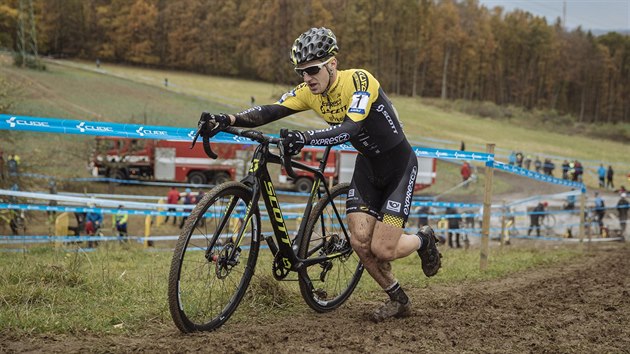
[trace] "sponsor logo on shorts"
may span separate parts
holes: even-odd
[[[355,193],[355,189],[350,189],[348,193],[348,197],[354,197]]]
[[[417,166],[414,166],[414,167],[411,172],[406,192],[405,201],[405,203],[403,211],[405,215],[409,215],[409,211],[411,203],[413,193],[414,185],[417,173]]]
[[[387,203],[386,209],[392,211],[396,212],[400,212],[401,208],[401,203],[399,202],[388,200]]]

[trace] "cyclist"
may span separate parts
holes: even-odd
[[[377,81],[368,71],[361,69],[339,70],[336,55],[339,49],[333,31],[323,28],[310,28],[296,39],[290,51],[290,59],[296,72],[303,82],[282,96],[275,104],[256,106],[236,114],[217,114],[201,113],[200,128],[209,123],[217,129],[222,129],[230,125],[241,127],[257,127],[301,111],[312,109],[331,126],[327,129],[303,131],[290,131],[284,139],[285,151],[296,155],[304,145],[331,146],[349,141],[359,152],[347,199],[348,224],[352,237],[352,246],[369,273],[389,296],[389,300],[371,314],[371,319],[377,322],[392,317],[402,317],[410,314],[410,301],[392,274],[390,262],[417,251],[421,259],[422,268],[426,276],[434,276],[442,265],[433,230],[428,226],[423,226],[416,235],[404,234],[403,229],[408,218],[417,171],[417,159],[403,132],[396,111]]]

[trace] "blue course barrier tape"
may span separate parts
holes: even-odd
[[[426,206],[438,208],[480,208],[484,205],[483,204],[473,203],[469,203],[447,202],[440,202],[427,201],[423,202],[412,202],[412,206]]]
[[[57,206],[28,204],[18,204],[0,203],[0,210],[5,209],[17,210],[40,211],[72,212],[85,213],[92,212],[96,213],[111,214],[143,215],[156,216],[160,215],[165,216],[186,216],[190,215],[190,212],[180,211],[168,211],[146,210],[128,209],[106,208],[75,207],[71,206]],[[286,220],[292,220],[301,218],[303,214],[297,213],[287,212],[282,214]],[[245,217],[244,213],[232,215],[233,217],[240,218]],[[218,216],[215,214],[206,212],[205,217]],[[261,215],[261,220],[269,220],[268,215]]]
[[[495,168],[532,179],[544,182],[567,186],[579,189],[584,193],[587,191],[583,183],[575,182],[553,177],[548,175],[543,174],[513,165],[510,165],[502,162],[494,161],[494,168]]]
[[[417,157],[427,157],[432,158],[445,159],[473,161],[479,161],[490,162],[494,160],[494,154],[483,153],[477,152],[472,152],[456,150],[442,149],[438,149],[422,147],[412,147]]]
[[[191,141],[195,133],[195,129],[177,127],[159,126],[151,126],[135,124],[128,124],[105,122],[98,122],[82,120],[75,120],[21,116],[16,116],[0,114],[0,129],[14,131],[29,131],[47,133],[76,134],[83,135],[120,137],[140,139],[161,139],[187,141]],[[414,147],[415,154],[420,157],[463,160],[493,161],[495,155],[486,153],[472,152],[466,152],[455,150]],[[250,139],[221,132],[211,139],[215,142],[249,144],[256,144]],[[355,150],[347,143],[333,147],[338,150]]]

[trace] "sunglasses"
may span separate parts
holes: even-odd
[[[294,68],[295,71],[300,78],[303,78],[304,74],[305,73],[311,76],[317,75],[325,65],[329,63],[333,58],[334,57],[332,57],[327,60],[319,64],[318,64],[304,68]]]

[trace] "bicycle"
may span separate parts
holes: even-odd
[[[339,184],[329,189],[323,173],[331,148],[327,147],[317,169],[293,160],[283,150],[282,139],[266,135],[259,131],[229,127],[222,131],[238,136],[248,138],[258,143],[251,161],[248,175],[239,182],[226,182],[215,187],[202,198],[191,212],[176,245],[169,274],[168,295],[170,313],[175,324],[182,333],[215,330],[228,320],[243,299],[255,270],[261,242],[264,237],[273,256],[272,273],[276,280],[285,280],[290,273],[297,273],[301,294],[308,306],[317,312],[326,312],[336,309],[349,298],[359,281],[364,267],[350,246],[350,235],[344,223],[345,201],[349,188],[349,184]],[[295,176],[294,168],[314,173],[315,179],[296,237],[291,239],[267,167],[268,163],[283,165],[289,176]],[[273,232],[263,237],[258,201],[262,194]],[[204,150],[209,157],[216,158],[210,147],[209,140],[216,133],[203,135]],[[270,151],[270,145],[278,145],[281,153],[275,154]],[[193,146],[200,133],[201,128],[193,140]]]

